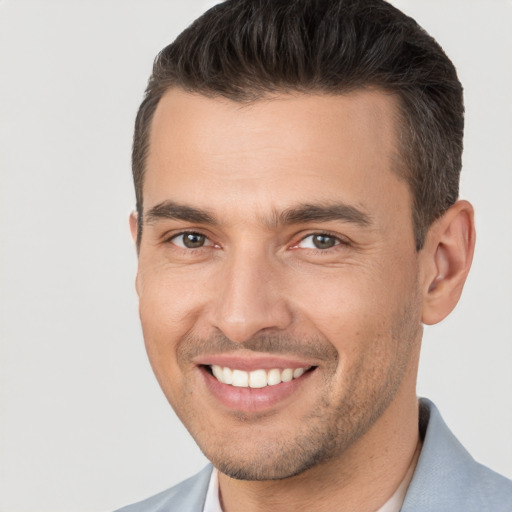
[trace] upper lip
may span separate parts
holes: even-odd
[[[250,357],[232,354],[218,354],[216,355],[208,355],[196,357],[193,362],[198,365],[205,366],[212,366],[214,365],[247,371],[253,371],[259,369],[270,370],[276,368],[282,369],[289,368],[293,369],[300,368],[308,368],[316,365],[309,362],[292,357],[268,355],[255,355]]]

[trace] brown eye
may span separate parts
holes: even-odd
[[[337,237],[322,233],[310,235],[301,240],[297,247],[308,249],[319,249],[324,250],[329,249],[341,243]]]
[[[335,238],[331,236],[325,235],[319,234],[321,235],[313,235],[312,240],[313,243],[316,248],[321,249],[327,249],[332,247],[337,244],[335,243],[337,242]]]
[[[182,233],[172,238],[172,243],[179,247],[190,249],[195,249],[200,248],[206,245],[210,245],[206,236],[202,234],[198,233],[190,232]]]

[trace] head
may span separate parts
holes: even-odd
[[[217,5],[196,21],[158,56],[135,127],[133,163],[138,215],[132,217],[132,232],[139,246],[138,292],[144,336],[149,358],[164,393],[203,451],[221,471],[236,478],[261,480],[287,478],[349,455],[371,439],[385,439],[414,414],[416,373],[423,322],[434,323],[447,315],[457,302],[470,263],[474,238],[470,205],[457,200],[463,125],[461,89],[453,66],[436,43],[415,22],[381,0],[319,1],[234,0]]]
[[[157,56],[143,102],[139,109],[135,127],[132,164],[139,220],[143,218],[143,188],[152,119],[160,99],[168,89],[178,88],[210,97],[223,97],[241,103],[249,103],[278,92],[297,92],[315,94],[340,95],[357,89],[377,88],[396,96],[399,158],[394,170],[408,182],[413,199],[413,218],[416,248],[421,249],[427,229],[457,200],[463,143],[464,113],[462,88],[453,65],[436,41],[413,20],[383,0],[348,0],[330,1],[308,0],[284,1],[266,0],[221,2],[197,20]],[[144,224],[139,222],[139,238]]]

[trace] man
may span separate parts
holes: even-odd
[[[139,254],[137,285],[145,343],[154,372],[168,400],[213,466],[179,485],[123,511],[380,511],[512,511],[512,483],[475,462],[447,429],[432,402],[417,400],[415,386],[423,324],[435,324],[448,315],[458,302],[472,259],[475,237],[472,205],[457,199],[462,147],[463,119],[462,90],[454,68],[437,43],[412,20],[382,0],[230,0],[208,11],[159,54],[135,126],[133,165],[138,211],[130,219]]]

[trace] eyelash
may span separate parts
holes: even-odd
[[[349,241],[333,233],[325,231],[317,232],[310,233],[304,236],[295,244],[290,249],[300,249],[299,245],[309,238],[318,237],[324,237],[334,239],[335,242],[333,246],[325,248],[312,247],[304,248],[319,254],[324,254],[340,248],[349,245]]]
[[[220,246],[212,241],[207,235],[197,231],[183,231],[166,238],[163,243],[170,243],[180,250],[189,251],[198,251],[198,250],[210,247],[219,248]],[[332,251],[341,246],[346,246],[350,245],[348,241],[333,233],[325,231],[317,232],[310,233],[304,236],[296,243],[289,247],[289,249],[300,249],[299,245],[309,238],[316,237],[324,237],[334,239],[335,242],[333,246],[325,248],[312,247],[302,248],[317,253],[324,253]],[[205,240],[210,242],[205,245],[201,245],[195,248],[189,247],[175,243],[175,240],[186,235],[195,235],[200,237],[204,237]]]
[[[166,238],[163,243],[170,243],[179,249],[186,251],[190,251],[192,250],[196,251],[202,249],[206,247],[214,247],[217,245],[213,242],[212,242],[208,236],[198,231],[183,231]],[[185,237],[187,235],[194,235],[200,237],[204,237],[205,240],[211,242],[204,245],[194,248],[186,247],[184,243],[183,246],[176,244],[175,240],[181,237]]]

